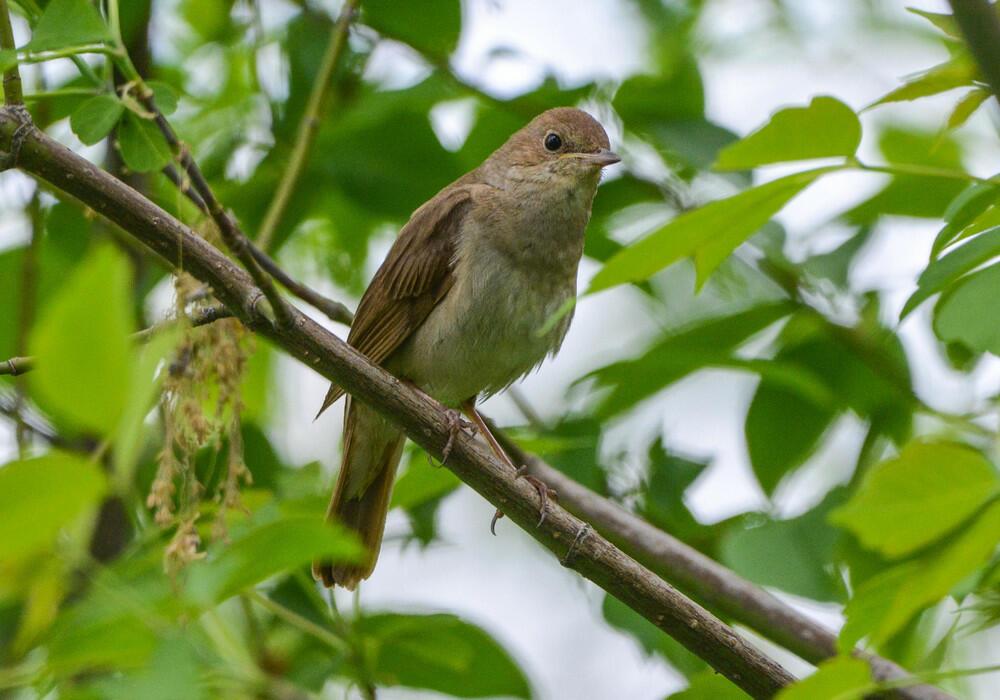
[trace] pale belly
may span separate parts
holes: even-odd
[[[495,393],[532,370],[549,354],[557,350],[569,326],[572,314],[567,314],[548,333],[540,334],[547,321],[575,294],[575,267],[570,274],[537,269],[522,270],[497,256],[486,255],[468,274],[458,275],[459,281],[388,364],[388,368],[399,376],[408,379],[445,404],[454,405],[478,395]]]

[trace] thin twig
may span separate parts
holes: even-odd
[[[320,311],[333,321],[349,325],[353,322],[353,314],[347,306],[323,295],[309,287],[295,280],[282,269],[273,258],[255,245],[253,241],[247,241],[250,251],[261,267],[291,293]],[[165,176],[203,213],[208,215],[207,205],[197,192],[190,187],[190,183],[185,181],[175,167],[168,165],[163,171]]]
[[[10,106],[23,104],[23,96],[22,85],[17,62],[4,72],[3,82],[5,105]],[[0,50],[14,51],[15,47],[11,22],[6,0],[0,0]]]
[[[333,75],[345,45],[349,26],[358,6],[358,0],[346,0],[339,18],[333,27],[304,112],[300,121],[290,159],[264,217],[256,241],[258,247],[265,252],[270,251],[274,236],[309,158],[321,118],[321,113],[327,98]]]
[[[38,258],[43,232],[44,223],[42,214],[40,198],[40,188],[36,187],[29,204],[31,227],[31,238],[23,254],[20,285],[20,301],[17,331],[14,349],[15,355],[26,355],[28,351],[28,338],[35,316]],[[16,441],[20,457],[24,458],[28,437],[28,430],[20,414],[25,402],[27,387],[23,379],[19,379],[15,385],[16,397]]]
[[[198,310],[187,317],[185,322],[193,327],[197,327],[209,324],[222,319],[233,318],[234,314],[227,308],[221,305],[215,305]],[[0,362],[0,375],[18,376],[35,369],[35,357],[14,357]],[[173,326],[177,323],[177,319],[170,319],[134,333],[131,338],[139,343],[145,343],[160,331]]]
[[[248,599],[264,608],[287,623],[338,651],[346,651],[348,647],[347,643],[332,632],[322,627],[275,601],[265,596],[253,588],[245,595]]]

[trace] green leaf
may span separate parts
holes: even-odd
[[[708,462],[691,460],[674,454],[659,439],[650,444],[648,474],[642,488],[642,503],[640,514],[652,524],[688,542],[699,535],[703,529],[684,502],[684,493],[708,466]]]
[[[835,490],[813,509],[798,517],[785,520],[767,519],[755,525],[752,518],[744,519],[748,526],[729,529],[720,544],[721,561],[737,573],[758,584],[776,588],[817,601],[832,602],[840,599],[840,589],[836,584],[837,576],[829,563],[834,560],[834,548],[840,536],[838,531],[827,523],[828,514],[844,497],[842,490]]]
[[[746,417],[744,429],[750,461],[759,483],[766,493],[771,494],[785,475],[800,465],[813,451],[838,412],[836,407],[817,403],[798,392],[762,379],[752,400]]]
[[[401,3],[390,0],[368,0],[362,4],[363,21],[384,35],[404,42],[434,58],[446,58],[457,46],[462,22],[461,3],[457,0],[425,0],[419,3]]]
[[[1000,293],[1000,263],[996,263],[964,278],[943,294],[935,307],[933,325],[936,335],[945,343],[959,343],[976,352],[988,352],[1000,356],[1000,311],[995,303]]]
[[[947,129],[956,129],[963,125],[979,108],[983,104],[988,100],[991,95],[989,91],[982,88],[976,88],[969,92],[956,104],[948,118],[947,125]]]
[[[944,213],[946,224],[937,235],[932,246],[931,259],[937,259],[942,251],[961,236],[964,230],[989,208],[1000,200],[1000,185],[989,183],[977,183],[969,186],[953,199]]]
[[[593,278],[587,293],[593,293],[625,283],[645,280],[669,265],[687,256],[695,255],[699,281],[703,281],[719,262],[748,237],[759,229],[789,201],[819,177],[836,168],[820,168],[787,176],[745,191],[728,198],[714,201],[679,216],[662,227],[614,255]]]
[[[711,318],[670,332],[638,358],[617,362],[597,370],[592,375],[599,389],[612,388],[599,405],[598,412],[602,417],[610,417],[630,408],[680,379],[699,369],[716,364],[725,364],[734,349],[756,334],[790,313],[795,307],[790,304],[782,302],[766,304],[725,316]]]
[[[688,687],[668,696],[668,700],[747,700],[751,697],[726,678],[715,671],[705,671],[690,678]]]
[[[10,562],[50,546],[61,528],[72,522],[89,507],[95,506],[105,487],[105,479],[99,467],[92,462],[70,454],[55,451],[41,457],[10,463],[0,467],[0,520],[0,562]]]
[[[278,573],[306,564],[317,558],[326,558],[340,562],[358,561],[363,551],[355,536],[344,528],[309,515],[287,517],[254,528],[228,545],[220,545],[214,549],[209,558],[192,566],[187,584],[187,597],[198,606],[209,607],[230,597],[241,590],[254,585]]]
[[[823,662],[812,675],[784,689],[778,693],[775,700],[860,700],[874,689],[870,667],[865,661],[849,657],[837,657]]]
[[[927,11],[912,7],[908,7],[906,10],[927,20],[945,34],[954,39],[963,39],[961,32],[953,15],[944,13],[939,13]]]
[[[709,668],[705,662],[677,642],[652,623],[613,596],[605,594],[602,611],[605,621],[612,627],[634,638],[648,655],[659,655],[675,669],[687,677]]]
[[[941,64],[921,73],[901,86],[891,91],[872,104],[869,108],[886,103],[915,100],[927,96],[934,95],[960,87],[974,84],[975,73],[974,66],[967,60],[956,60]]]
[[[354,625],[371,654],[373,679],[379,685],[428,689],[456,697],[475,698],[498,696],[531,698],[530,686],[523,673],[505,650],[482,629],[450,614],[411,615],[385,613],[361,617]]]
[[[111,247],[103,247],[81,262],[76,270],[65,282],[63,288],[43,312],[31,337],[30,350],[37,358],[38,370],[28,375],[34,396],[43,407],[77,427],[107,435],[117,426],[127,399],[134,361],[130,334],[134,329],[131,304],[129,272],[124,258]]]
[[[1000,254],[1000,226],[996,226],[983,232],[976,237],[944,256],[932,262],[920,275],[917,282],[917,289],[906,302],[900,314],[900,321],[906,317],[924,301],[945,288],[970,271]]]
[[[919,611],[941,599],[964,579],[974,573],[990,559],[1000,539],[1000,502],[995,502],[951,540],[918,559],[887,570],[871,578],[858,587],[845,609],[846,623],[839,636],[838,645],[843,650],[851,649],[866,633],[871,644],[877,646],[885,642],[902,629]]]
[[[861,125],[856,115],[847,105],[832,97],[821,96],[814,98],[808,106],[787,108],[779,111],[772,116],[769,122],[741,140],[723,149],[715,165],[717,170],[743,170],[766,164],[840,156],[849,157],[854,156],[861,139]]]
[[[124,111],[124,105],[113,95],[104,94],[89,99],[80,105],[72,114],[70,118],[71,129],[84,144],[91,145],[95,144],[107,136],[118,122]]]
[[[458,488],[462,482],[449,469],[420,464],[424,460],[411,460],[408,469],[396,482],[393,488],[390,508],[400,507],[409,510],[428,501],[439,498]]]
[[[160,81],[150,81],[145,84],[153,93],[154,101],[157,107],[163,114],[168,116],[176,111],[179,97],[175,89],[167,83]]]
[[[959,444],[943,443],[911,443],[895,458],[881,463],[870,470],[863,483],[848,502],[831,514],[831,521],[853,532],[865,546],[879,551],[890,557],[898,557],[914,551],[938,539],[967,519],[998,491],[1000,483],[992,466],[979,452]]]
[[[129,111],[119,126],[118,139],[122,157],[128,167],[135,172],[148,172],[160,170],[171,161],[172,155],[170,148],[161,132],[152,120],[145,119]]]
[[[30,42],[24,47],[28,50],[38,52],[104,42],[111,39],[110,32],[92,3],[88,0],[50,0],[34,28]]]
[[[109,700],[130,700],[136,698],[147,700],[173,700],[177,698],[196,700],[206,697],[201,677],[204,671],[200,664],[197,651],[190,640],[177,636],[164,639],[153,653],[146,667],[132,673],[101,680],[96,685],[100,690],[100,696]]]

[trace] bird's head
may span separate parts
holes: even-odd
[[[546,110],[513,135],[492,157],[502,163],[511,175],[517,174],[519,179],[535,179],[545,177],[596,182],[602,168],[620,161],[620,157],[610,150],[609,139],[603,127],[587,113],[575,108],[562,107]]]

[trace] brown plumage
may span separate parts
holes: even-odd
[[[402,230],[361,300],[347,342],[371,360],[420,387],[448,406],[471,405],[479,394],[499,391],[558,349],[569,325],[569,316],[543,337],[536,332],[575,291],[576,270],[582,253],[584,231],[602,167],[617,162],[602,126],[583,111],[562,107],[542,113],[514,135],[483,164],[444,189],[417,210]],[[371,573],[377,558],[394,478],[405,437],[388,421],[366,406],[348,399],[345,411],[344,452],[340,474],[328,511],[328,519],[338,520],[359,533],[368,555],[364,563],[347,566],[316,562],[313,573],[328,586],[336,584],[352,589]],[[344,393],[334,384],[326,396],[320,414]]]

